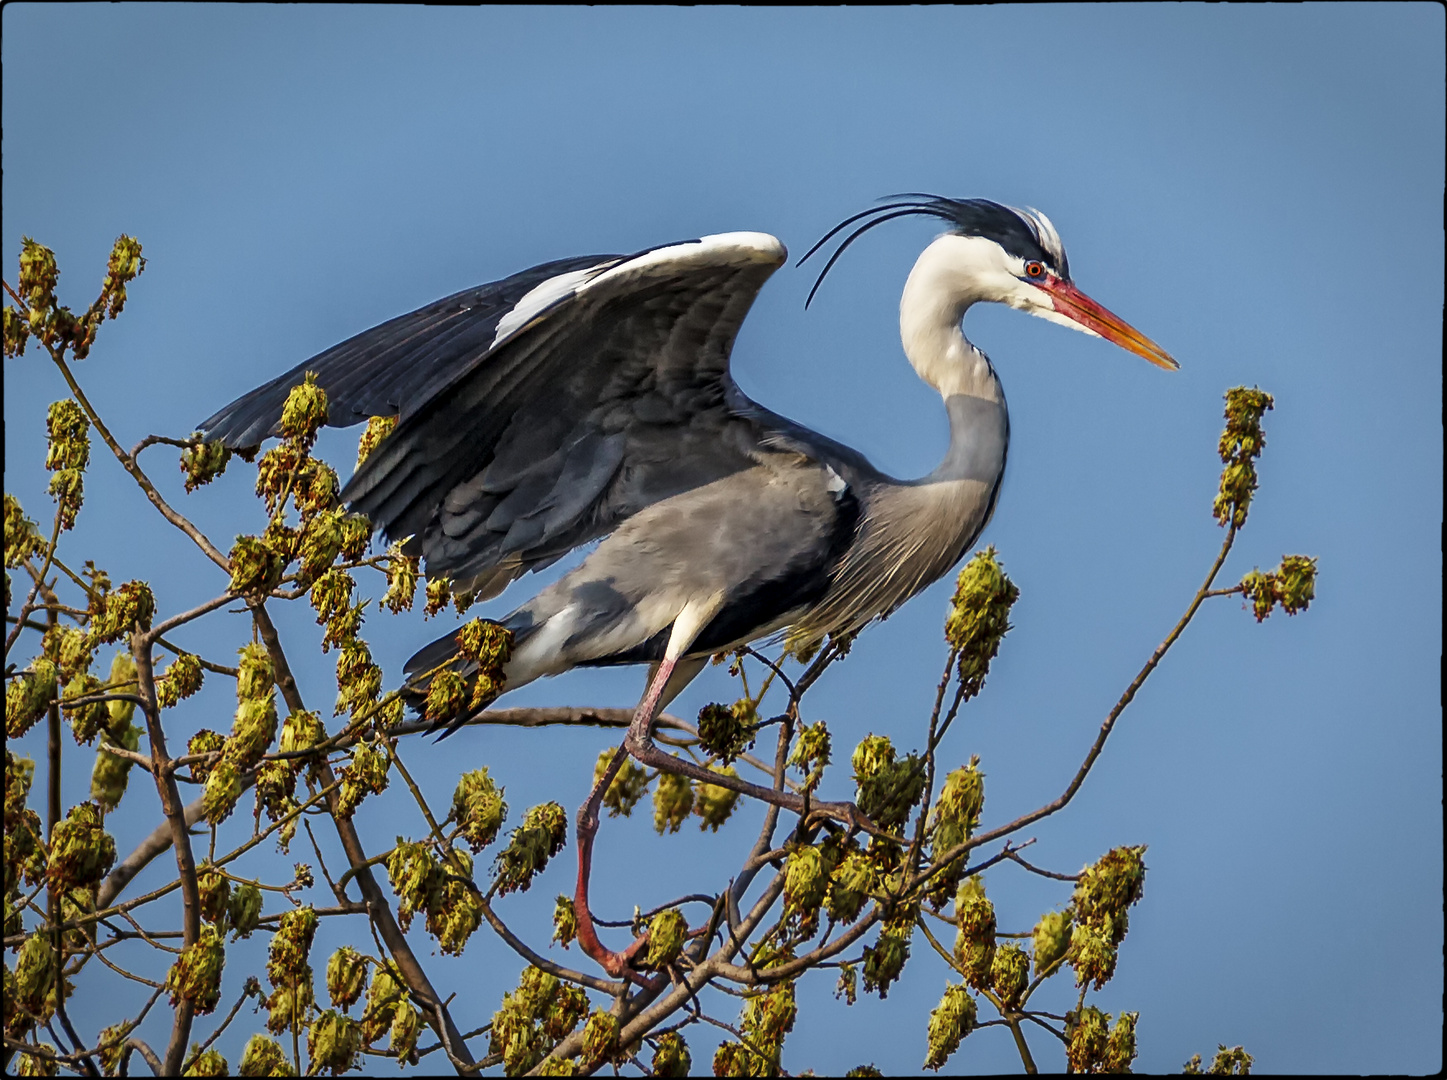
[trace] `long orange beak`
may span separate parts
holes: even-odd
[[[1180,365],[1158,345],[1120,318],[1077,289],[1072,283],[1047,276],[1042,280],[1031,282],[1051,297],[1056,311],[1106,339],[1164,369],[1179,370]]]

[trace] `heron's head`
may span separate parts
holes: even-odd
[[[1066,253],[1056,230],[1044,213],[1031,209],[1018,209],[982,199],[956,200],[914,193],[895,197],[890,203],[851,217],[834,229],[804,256],[804,260],[849,225],[867,218],[834,252],[809,295],[811,301],[825,275],[846,248],[866,230],[891,219],[919,214],[944,220],[951,227],[924,250],[912,271],[904,302],[936,308],[943,318],[957,321],[970,304],[980,301],[994,301],[1108,340],[1164,368],[1174,370],[1180,366],[1162,348],[1078,289],[1071,280]]]

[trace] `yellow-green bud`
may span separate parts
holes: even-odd
[[[472,880],[472,859],[468,853],[458,848],[451,848],[451,862],[439,865],[435,888],[428,893],[427,928],[437,939],[444,955],[461,955],[467,941],[481,923],[481,908],[477,894],[470,884]],[[463,872],[459,875],[455,864],[460,864]]]
[[[259,537],[242,535],[237,538],[228,556],[231,567],[231,578],[228,585],[229,591],[236,594],[267,593],[278,584],[285,572],[287,561],[285,554],[275,551]]]
[[[229,448],[219,441],[197,441],[184,449],[180,456],[180,468],[185,477],[185,491],[189,494],[201,486],[208,484],[225,471],[231,455]]]
[[[283,1049],[276,1041],[256,1033],[247,1043],[239,1067],[239,1074],[244,1077],[294,1076],[295,1071]]]
[[[648,926],[649,944],[646,962],[653,968],[661,968],[675,961],[681,953],[686,940],[688,929],[685,919],[677,910],[669,908],[652,916]]]
[[[46,631],[43,638],[43,652],[58,664],[58,681],[67,682],[74,676],[87,670],[92,660],[95,644],[87,633],[79,628],[56,625]]]
[[[232,892],[227,906],[227,919],[233,931],[233,940],[249,937],[259,924],[259,920],[263,905],[263,894],[255,882],[239,884]]]
[[[1069,961],[1076,973],[1076,985],[1085,985],[1092,982],[1098,991],[1113,975],[1117,960],[1117,949],[1106,937],[1089,926],[1077,924],[1072,931]]]
[[[899,977],[909,956],[909,936],[912,926],[896,929],[886,924],[874,946],[866,946],[864,950],[863,979],[865,992],[877,991],[881,999],[886,998],[889,985]]]
[[[1104,936],[1111,946],[1117,946],[1126,934],[1126,910],[1141,898],[1146,868],[1142,860],[1146,846],[1113,848],[1095,864],[1083,869],[1074,891],[1073,904],[1078,920]]]
[[[110,714],[105,702],[66,706],[65,701],[104,694],[103,685],[99,679],[88,673],[78,673],[72,678],[62,694],[62,709],[70,722],[73,736],[78,744],[89,744],[98,732],[108,725]]]
[[[150,630],[155,610],[155,602],[150,586],[145,582],[133,579],[104,595],[100,611],[93,620],[90,633],[93,640],[103,643],[115,642],[128,635],[135,629]]]
[[[1221,478],[1218,494],[1213,505],[1213,512],[1221,526],[1229,524],[1238,529],[1244,526],[1257,482],[1254,462],[1266,444],[1260,422],[1265,412],[1273,408],[1272,396],[1260,390],[1237,387],[1226,391],[1225,426],[1219,444],[1219,454],[1225,466]]]
[[[263,1001],[268,1009],[267,1030],[275,1034],[290,1030],[300,1031],[305,1024],[307,1015],[315,1003],[309,967],[304,979],[293,986],[279,986]]]
[[[834,868],[819,846],[797,845],[789,852],[785,861],[784,897],[786,914],[799,920],[800,926],[806,930],[816,924],[819,909],[824,900],[830,884],[830,871]]]
[[[994,547],[990,546],[975,555],[959,573],[950,615],[945,626],[945,638],[959,654],[957,668],[964,699],[969,700],[981,691],[990,664],[997,654],[1001,641],[1010,628],[1009,613],[1020,592],[1003,571]]]
[[[283,437],[297,441],[308,447],[312,444],[318,431],[328,420],[328,400],[326,392],[317,382],[314,372],[307,372],[302,383],[292,388],[284,404],[279,427]]]
[[[433,723],[451,721],[461,715],[468,699],[464,677],[455,671],[445,670],[434,675],[430,683],[425,705],[425,718]]]
[[[73,399],[64,399],[50,404],[47,416],[48,451],[45,465],[47,469],[54,471],[69,469],[84,470],[89,464],[89,421],[80,406]]]
[[[328,992],[333,1005],[345,1011],[359,1000],[366,988],[367,978],[367,967],[362,955],[350,946],[344,946],[333,953],[327,964],[326,977]]]
[[[703,706],[698,715],[698,727],[699,737],[704,749],[727,765],[753,746],[755,740],[757,716],[754,703],[750,698],[742,698],[730,706],[714,703]]]
[[[194,694],[201,688],[204,678],[204,671],[200,664],[199,658],[192,654],[182,652],[165,672],[158,686],[159,703],[164,707],[173,707],[180,701]]]
[[[1135,1035],[1135,1027],[1139,1014],[1135,1012],[1122,1012],[1117,1017],[1111,1028],[1107,1043],[1104,1065],[1107,1072],[1120,1074],[1131,1072],[1130,1067],[1137,1054]]]
[[[57,665],[47,657],[38,656],[31,663],[30,667],[13,678],[6,687],[6,730],[9,738],[18,738],[27,732],[45,711],[56,695],[58,672]]]
[[[496,787],[485,766],[462,775],[454,792],[452,804],[452,819],[458,825],[460,834],[474,853],[494,841],[507,814],[507,805],[503,798],[504,790]]]
[[[225,737],[214,731],[202,728],[187,742],[187,756],[216,753],[224,749]],[[191,767],[192,776],[197,782],[205,783],[214,765],[205,763],[193,763]]]
[[[212,825],[218,825],[228,817],[234,809],[242,792],[241,774],[234,762],[224,757],[212,767],[205,783],[202,808],[206,820]]]
[[[516,891],[527,891],[535,875],[542,872],[551,857],[557,854],[565,845],[567,832],[567,814],[559,804],[551,802],[532,807],[526,812],[523,824],[514,830],[509,846],[497,857],[496,874],[499,882],[498,895],[504,895]]]
[[[275,736],[277,727],[277,715],[274,698],[268,696],[260,700],[244,699],[238,703],[231,735],[226,744],[225,756],[234,762],[240,770],[250,769],[258,763],[267,750]]]
[[[925,782],[924,770],[918,756],[913,753],[897,762],[895,751],[888,737],[870,735],[860,743],[852,756],[858,808],[880,827],[889,831],[897,830],[905,823],[913,807],[923,794]]]
[[[184,949],[169,971],[166,984],[172,1005],[185,1001],[192,1005],[197,1013],[204,1015],[214,1011],[220,997],[221,977],[225,962],[224,944],[216,927],[208,924],[202,926],[199,939]]]
[[[661,770],[653,796],[655,829],[660,836],[666,831],[676,833],[692,811],[694,803],[694,794],[691,782],[687,777]]]
[[[592,1065],[609,1059],[616,1053],[619,1028],[618,1018],[600,1010],[595,1010],[589,1017],[584,1029],[583,1042],[583,1054],[585,1061]]]
[[[182,1076],[217,1077],[231,1075],[225,1058],[215,1049],[197,1053],[198,1046],[193,1043],[189,1063],[183,1071]]]
[[[120,651],[114,656],[106,689],[107,693],[138,695],[139,687],[136,666],[130,652]],[[136,705],[134,701],[109,701],[107,705],[108,715],[107,728],[113,734],[122,733],[130,727],[134,716]]]
[[[738,802],[739,793],[723,786],[705,783],[696,784],[693,811],[702,818],[700,829],[709,828],[716,832],[730,817]],[[715,764],[708,767],[710,772],[723,776],[737,778],[738,774],[732,766],[720,766]]]
[[[41,537],[37,524],[26,517],[18,500],[12,494],[4,493],[4,521],[5,565],[8,569],[20,566],[25,560],[43,552],[47,546],[46,541]]]
[[[970,986],[979,991],[991,986],[991,973],[995,956],[996,917],[992,902],[985,895],[983,881],[977,876],[968,879],[961,885],[956,897],[956,919],[958,930],[954,948],[954,954]]]
[[[976,1003],[964,985],[948,985],[939,1004],[930,1014],[928,1026],[928,1052],[924,1067],[937,1072],[958,1048],[961,1042],[975,1027],[977,1016]]]
[[[1093,1006],[1086,1006],[1081,1009],[1067,1014],[1066,1032],[1067,1044],[1067,1059],[1071,1071],[1085,1073],[1100,1071],[1105,1059],[1109,1035],[1107,1025],[1110,1017]]]
[[[43,1024],[54,1014],[56,969],[54,961],[55,954],[49,934],[33,933],[22,944],[14,973],[15,985],[13,994],[7,994],[7,1007],[12,1001],[22,1007]],[[17,1019],[16,1023],[28,1026],[29,1020],[21,1021]],[[7,1017],[7,1032],[11,1018]]]
[[[360,638],[346,642],[342,647],[337,661],[337,679],[339,694],[333,715],[339,715],[345,711],[354,716],[363,707],[374,702],[381,687],[382,677],[381,670],[372,660],[369,648]]]
[[[47,879],[55,889],[83,888],[99,882],[115,863],[116,851],[114,839],[103,829],[101,813],[88,802],[73,806],[64,820],[56,824],[51,836]]]
[[[1042,916],[1033,931],[1034,970],[1037,977],[1053,968],[1066,955],[1071,939],[1072,912],[1050,912]]]
[[[677,1031],[665,1033],[657,1038],[651,1071],[654,1076],[667,1077],[688,1077],[691,1067],[691,1057],[686,1042]]]
[[[416,1046],[421,1029],[421,1013],[405,1001],[399,1001],[394,1010],[390,1030],[390,1048],[397,1056],[400,1064],[404,1063],[413,1065],[417,1064]]]
[[[554,926],[552,940],[560,943],[565,949],[577,937],[577,919],[572,899],[560,893],[556,900],[553,920]]]
[[[326,1010],[309,1026],[307,1044],[312,1073],[328,1068],[334,1076],[340,1075],[352,1067],[361,1049],[360,1027],[356,1021],[333,1010]]]
[[[789,762],[807,775],[804,784],[805,788],[811,790],[816,787],[831,759],[831,739],[825,721],[821,720],[811,725],[805,725],[800,728]]]
[[[197,880],[201,903],[201,915],[204,920],[223,928],[226,914],[231,897],[231,889],[229,879],[207,861],[197,868]]]
[[[825,906],[831,918],[842,923],[852,922],[857,918],[876,883],[877,867],[857,846],[851,846],[841,857],[831,875]]]
[[[102,1028],[98,1043],[99,1055],[104,1075],[113,1076],[118,1074],[121,1059],[125,1052],[125,1043],[137,1025],[133,1022],[123,1022]]]
[[[358,470],[397,423],[398,417],[394,416],[371,417],[359,441],[356,466]]]
[[[325,623],[348,610],[355,581],[347,571],[333,568],[317,576],[312,583],[309,594],[309,601],[318,614],[317,621],[319,625]]]
[[[401,551],[401,541],[389,548],[387,568],[388,588],[380,604],[395,614],[412,608],[419,579],[420,559],[416,556],[403,555]]]
[[[122,234],[115,242],[108,260],[107,273],[104,279],[97,307],[103,310],[105,317],[113,319],[121,313],[127,298],[126,285],[140,274],[146,266],[146,260],[142,255],[142,245],[132,237]]]
[[[753,1072],[751,1067],[756,1059],[742,1044],[735,1042],[723,1042],[716,1049],[713,1061],[713,1071],[715,1076],[748,1076]]]
[[[387,788],[389,763],[387,756],[366,742],[358,742],[353,748],[350,762],[340,770],[341,783],[334,812],[343,820],[349,819],[356,808],[368,794],[379,794]]]
[[[629,816],[647,788],[648,782],[647,772],[628,755],[623,761],[604,794],[602,804],[609,810],[609,816]],[[603,750],[595,765],[595,782],[601,781],[617,750]]]
[[[435,885],[435,861],[425,843],[409,843],[398,836],[396,845],[385,862],[392,889],[399,899],[397,915],[399,923],[404,931],[408,929],[414,914],[427,908],[429,892]]]
[[[392,1024],[395,1012],[406,999],[401,978],[389,961],[384,961],[377,969],[373,976],[367,996],[367,1003],[362,1019],[362,1034],[364,1042],[370,1046],[386,1032]]]
[[[996,994],[1007,1007],[1014,1007],[1028,984],[1030,962],[1027,954],[1017,945],[1013,942],[997,947],[991,969],[991,983]]]

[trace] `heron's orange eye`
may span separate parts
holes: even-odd
[[[1043,276],[1044,272],[1044,267],[1039,261],[1031,261],[1026,264],[1025,268],[1027,276],[1031,278],[1038,278]]]

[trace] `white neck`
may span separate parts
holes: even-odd
[[[938,390],[945,399],[960,394],[999,402],[1004,401],[1000,386],[986,356],[965,338],[960,324],[968,308],[978,300],[998,299],[990,294],[982,276],[972,268],[991,253],[980,245],[991,244],[978,238],[946,234],[932,242],[918,258],[906,282],[900,302],[901,337],[905,353],[921,379]]]

